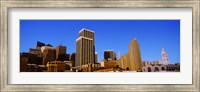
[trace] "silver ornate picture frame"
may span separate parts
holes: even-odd
[[[200,45],[199,47],[200,39],[200,28],[199,30],[200,22],[200,1],[198,0],[155,0],[137,0],[139,1],[133,0],[84,0],[86,1],[80,0],[55,0],[57,1],[51,0],[0,0],[1,23],[0,28],[0,86],[0,90],[4,92],[5,91],[61,91],[126,91],[181,91],[200,91],[200,87],[199,83],[200,79],[200,70],[199,72],[200,66],[199,60],[200,52]],[[131,8],[129,7],[137,8],[192,8],[192,43],[192,84],[158,84],[150,85],[144,84],[140,85],[132,84],[127,85],[127,84],[114,85],[108,84],[95,84],[91,85],[87,84],[83,85],[79,84],[78,85],[70,84],[60,85],[62,84],[56,85],[52,85],[46,84],[38,85],[34,84],[26,85],[21,85],[8,84],[8,62],[9,58],[8,47],[8,10],[11,8],[65,8],[77,7],[80,8]]]

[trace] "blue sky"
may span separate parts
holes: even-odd
[[[161,49],[164,48],[168,55],[170,63],[175,63],[180,61],[180,20],[20,20],[20,52],[28,52],[28,48],[35,48],[37,40],[39,41],[53,45],[55,49],[55,47],[62,43],[62,45],[67,46],[67,53],[70,54],[75,52],[76,44],[76,40],[79,36],[79,31],[84,28],[91,30],[95,32],[95,48],[98,53],[98,59],[100,62],[103,58],[103,54],[104,50],[114,50],[117,54],[119,50],[121,56],[125,54],[128,50],[128,46],[132,39],[136,38],[140,46],[141,55],[143,61],[150,61],[161,60]]]

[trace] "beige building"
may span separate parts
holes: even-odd
[[[34,54],[38,55],[36,56],[38,57],[42,57],[41,47],[44,46],[45,46],[45,44],[41,42],[37,41],[37,43],[36,48],[31,48],[29,49],[29,53]]]
[[[41,51],[43,54],[44,50],[49,49],[54,50],[54,48],[50,46],[43,46],[41,47]]]
[[[100,62],[101,67],[108,68],[112,68],[117,67],[118,63],[117,60],[110,61],[104,60]]]
[[[48,62],[47,65],[47,71],[50,72],[57,72],[57,67],[58,69],[56,62]]]
[[[66,63],[65,62],[57,61],[50,61],[52,62],[48,62],[47,65],[47,71],[50,72],[64,72],[65,70]]]
[[[83,30],[82,28],[79,32],[79,37],[84,36],[82,37],[86,37],[94,40],[94,31],[83,28]]]
[[[88,64],[87,64],[76,67],[76,69],[79,68],[78,71],[81,72],[92,72],[102,67],[101,66],[99,63],[92,63],[94,64],[90,63]]]
[[[130,66],[131,64],[130,70],[132,70],[140,72],[142,71],[142,62],[140,50],[138,42],[137,43],[136,38],[135,38],[130,42],[129,47],[129,53],[128,51],[130,60]]]
[[[56,60],[55,59],[55,52],[53,48],[54,47],[46,46],[42,46],[41,51],[42,49],[43,56],[43,60],[42,64],[45,65],[49,62],[52,61]]]
[[[119,58],[118,63],[119,67],[123,69],[130,70],[130,67],[132,67],[130,64],[130,59],[129,61],[130,57],[129,59],[129,53],[126,53],[126,54]]]
[[[140,51],[139,45],[135,38],[130,42],[129,46],[129,50],[126,54],[119,58],[118,63],[116,64],[118,64],[120,68],[127,70],[141,72],[142,70],[142,61]]]
[[[80,66],[85,65],[91,63],[89,64],[93,64],[95,61],[95,55],[94,51],[95,53],[94,49],[95,51],[94,44],[94,32],[90,30],[86,29],[83,29],[79,32],[80,36],[80,37],[76,39],[76,51],[75,66]]]
[[[59,57],[59,55],[66,55],[66,46],[64,46],[60,45],[56,47],[56,59],[60,58]]]

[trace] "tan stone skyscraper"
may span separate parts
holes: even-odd
[[[136,38],[135,38],[130,42],[129,47],[129,51],[130,65],[130,70],[134,71],[138,71],[138,72],[142,70],[142,61],[140,51],[139,45],[137,41],[136,42]]]
[[[75,66],[79,66],[91,63],[94,63],[95,59],[95,53],[94,49],[95,51],[94,46],[95,48],[94,43],[94,32],[90,30],[83,28],[83,29],[79,31],[80,36],[78,36],[80,37],[76,39],[76,51]]]

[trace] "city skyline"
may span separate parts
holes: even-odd
[[[95,51],[98,52],[98,61],[103,60],[103,56],[104,50],[109,50],[107,49],[114,50],[117,54],[119,50],[121,56],[125,54],[128,50],[128,45],[132,38],[136,38],[140,46],[142,61],[149,61],[162,60],[161,55],[161,49],[164,48],[168,54],[170,64],[171,63],[175,63],[180,60],[180,20],[21,20],[20,23],[20,52],[27,52],[29,48],[34,47],[36,42],[39,41],[53,45],[54,48],[61,43],[65,46],[67,46],[67,54],[71,54],[76,51],[76,38],[78,38],[78,33],[82,28],[86,28],[91,30],[95,32]],[[31,43],[27,43],[27,41],[30,42]]]

